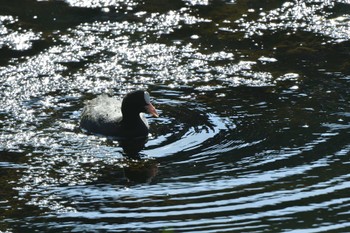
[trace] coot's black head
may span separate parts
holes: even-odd
[[[156,110],[150,101],[150,96],[148,92],[146,91],[141,90],[137,90],[129,93],[125,96],[122,102],[122,107],[123,118],[129,116],[137,116],[142,112],[148,113],[155,117],[158,117]]]

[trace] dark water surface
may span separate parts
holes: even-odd
[[[17,0],[0,2],[0,232],[309,232],[350,232],[350,123],[350,2],[346,0],[265,1],[257,0],[166,0],[162,1],[112,0],[86,0],[40,1]],[[147,88],[160,112],[160,118],[150,118],[151,136],[141,152],[141,161],[126,157],[117,142],[82,133],[77,127],[84,102],[102,93],[108,93],[120,97],[131,90]]]

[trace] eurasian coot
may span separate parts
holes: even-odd
[[[125,139],[141,137],[147,137],[149,128],[148,122],[142,113],[148,113],[155,117],[158,117],[157,111],[150,101],[150,97],[148,91],[138,90],[128,93],[121,101],[115,98],[104,95],[99,96],[93,100],[87,101],[86,105],[83,110],[80,123],[80,127],[90,133],[116,137],[116,138]]]

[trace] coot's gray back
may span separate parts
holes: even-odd
[[[87,131],[92,133],[113,136],[116,134],[115,130],[118,123],[122,120],[121,105],[121,100],[111,97],[106,96],[108,95],[101,95],[94,99],[86,102],[86,104],[83,110],[81,119],[80,123],[80,127]]]

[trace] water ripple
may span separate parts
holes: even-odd
[[[344,9],[350,4],[341,0],[250,4],[243,1],[184,1],[160,3],[125,1],[85,1],[67,0],[62,3],[69,9],[88,8],[88,20],[78,20],[52,32],[48,29],[40,33],[35,16],[0,16],[0,51],[17,52],[2,60],[4,65],[0,67],[0,151],[1,193],[0,207],[5,213],[1,220],[0,231],[79,232],[140,232],[267,232],[297,232],[348,231],[350,178],[348,156],[350,152],[349,137],[349,87],[347,43],[349,39],[348,26],[349,16]],[[126,155],[118,142],[103,137],[83,134],[78,127],[80,115],[85,101],[103,93],[121,97],[127,92],[141,88],[148,89],[160,114],[159,119],[149,118],[151,127],[149,139],[140,153],[140,158],[131,158]],[[49,37],[45,48],[36,49],[35,43]],[[67,18],[56,18],[61,24]]]

